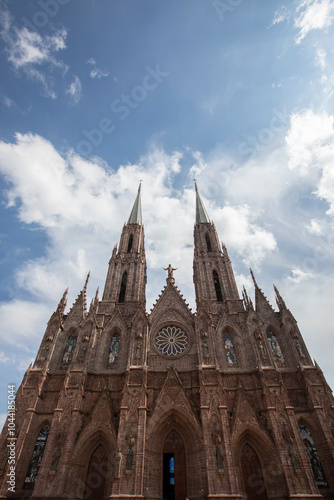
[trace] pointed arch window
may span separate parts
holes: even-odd
[[[232,336],[228,333],[225,333],[223,338],[224,340],[224,347],[227,363],[229,367],[237,366],[237,358],[234,344]]]
[[[319,456],[310,431],[309,430],[306,425],[302,424],[298,426],[299,428],[303,442],[305,446],[306,450],[312,469],[316,482],[319,488],[327,488],[329,487]]]
[[[125,299],[126,288],[127,284],[127,272],[125,271],[122,276],[120,291],[119,296],[119,303],[124,303]]]
[[[108,368],[112,368],[113,369],[117,367],[119,354],[120,342],[120,336],[118,335],[114,335],[111,339],[109,350],[108,361]]]
[[[133,247],[133,236],[131,233],[129,237],[128,244],[127,253],[132,253]]]
[[[208,252],[212,252],[212,248],[210,238],[208,233],[206,233],[205,236],[206,241],[207,249]]]
[[[271,351],[273,355],[276,364],[280,367],[285,367],[285,363],[282,351],[281,350],[278,340],[276,336],[272,331],[268,331],[267,333],[267,337]]]
[[[216,270],[214,270],[213,273],[213,279],[216,295],[217,300],[218,302],[222,302],[223,301],[221,288],[219,279],[218,274]]]
[[[64,370],[65,369],[71,364],[74,354],[77,341],[77,335],[70,335],[67,340],[66,346],[65,347],[63,356],[60,364],[60,368]]]
[[[42,459],[48,436],[50,428],[47,423],[41,430],[37,438],[34,450],[29,465],[24,483],[23,489],[33,489],[35,484],[38,473]]]

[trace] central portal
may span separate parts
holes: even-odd
[[[185,455],[185,448],[182,439],[176,431],[172,431],[165,440],[163,451],[163,500],[184,500],[187,496],[186,468]]]

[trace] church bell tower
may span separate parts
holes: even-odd
[[[225,310],[228,312],[239,312],[243,310],[243,306],[242,301],[239,296],[235,279],[230,259],[226,248],[223,243],[221,248],[216,229],[214,223],[210,220],[195,182],[196,198],[196,220],[194,230],[194,252],[193,275],[197,307],[204,306],[208,312],[212,312]]]
[[[123,226],[118,249],[116,244],[113,250],[110,260],[102,299],[103,307],[106,311],[110,312],[115,308],[121,308],[124,313],[131,313],[138,309],[138,305],[145,307],[146,302],[145,289],[147,279],[146,274],[146,263],[144,243],[144,227],[142,221],[141,196],[141,185],[140,183],[134,204],[127,223]]]

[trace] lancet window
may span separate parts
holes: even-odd
[[[119,303],[124,303],[125,299],[126,288],[127,284],[127,272],[125,271],[122,276],[121,284],[120,288],[119,299]]]
[[[285,365],[284,357],[279,344],[278,340],[276,336],[272,331],[268,331],[267,333],[267,337],[270,348],[276,364],[280,367],[284,367]]]
[[[120,337],[119,335],[115,335],[111,338],[110,347],[109,345],[108,364],[108,368],[112,368],[113,369],[117,367],[119,354],[120,344]]]
[[[230,367],[237,366],[237,358],[234,344],[232,336],[228,333],[225,333],[223,338],[224,342],[224,347],[227,364]]]
[[[35,484],[38,473],[42,459],[48,436],[50,428],[47,423],[41,430],[37,438],[34,450],[29,465],[24,483],[24,489],[33,489]]]
[[[213,273],[213,279],[216,295],[217,300],[218,302],[222,302],[223,301],[221,288],[219,279],[217,271],[214,270]]]
[[[131,233],[129,237],[128,244],[127,253],[132,253],[133,245],[133,236]]]
[[[60,366],[61,369],[65,369],[71,364],[75,350],[76,345],[77,341],[77,335],[70,335],[67,340]]]
[[[207,247],[208,252],[212,252],[212,248],[210,238],[207,232],[205,235],[205,236]]]
[[[313,440],[312,435],[306,425],[302,424],[299,427],[302,439],[305,446],[306,450],[312,469],[316,482],[319,488],[327,488],[328,486],[327,480],[319,457],[316,447]]]

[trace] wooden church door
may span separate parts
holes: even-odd
[[[184,500],[187,496],[185,448],[182,439],[176,431],[172,431],[166,439],[163,450],[163,500]]]
[[[106,478],[107,474],[108,466],[108,459],[107,455],[106,450],[101,443],[95,450],[92,454],[90,460],[87,473],[84,497],[83,496],[84,500],[103,500],[105,495]]]
[[[247,444],[245,444],[242,450],[241,459],[241,464],[245,490],[247,496],[247,500],[267,500],[267,495],[260,462],[257,455],[251,446]]]

